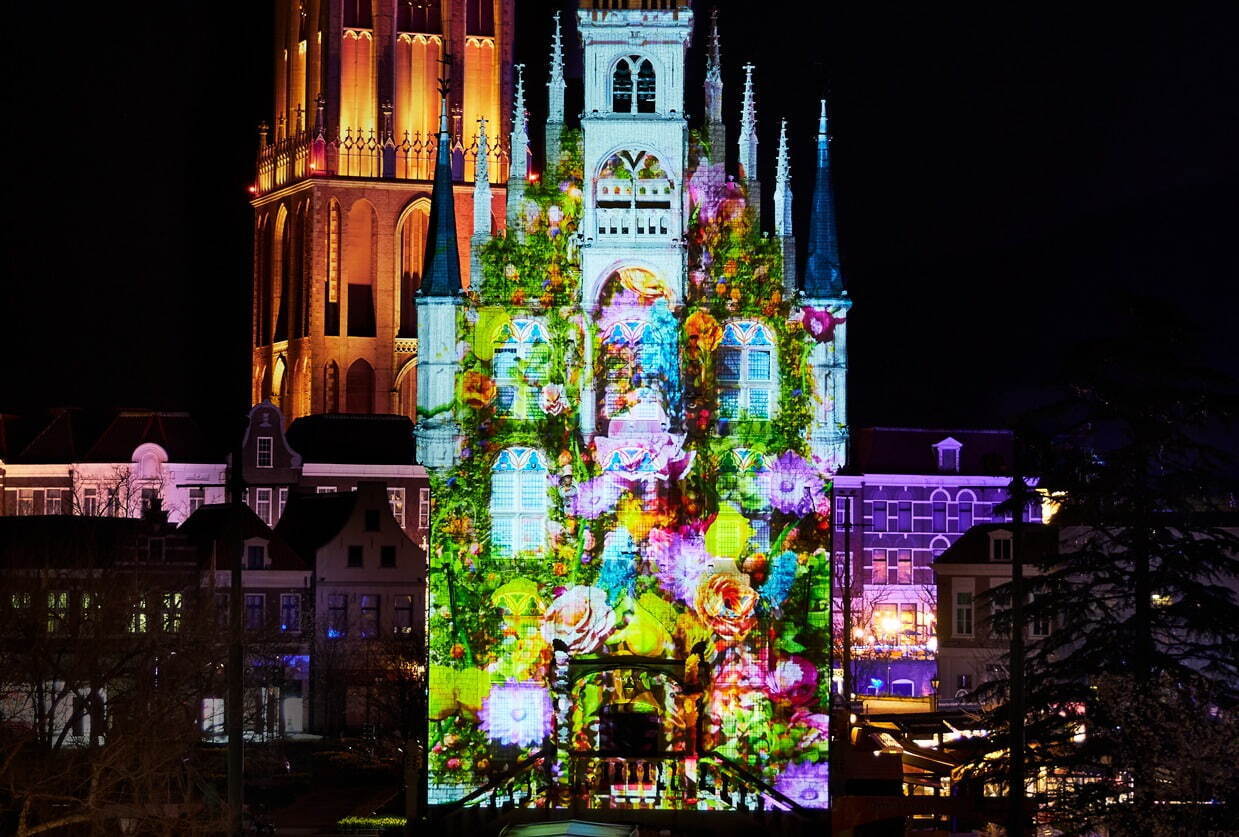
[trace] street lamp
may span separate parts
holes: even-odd
[[[932,691],[932,701],[931,703],[932,711],[937,711],[939,695],[940,679],[935,673],[935,676],[931,678],[930,683]]]

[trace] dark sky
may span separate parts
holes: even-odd
[[[791,118],[799,228],[806,229],[817,98],[829,93],[842,258],[855,305],[850,330],[852,412],[856,424],[985,426],[1001,423],[1055,375],[1077,339],[1121,325],[1123,292],[1160,293],[1196,319],[1221,367],[1239,373],[1238,249],[1239,135],[1239,6],[1223,3],[1148,11],[1131,4],[766,3],[721,4],[730,122],[738,117],[740,64],[756,63],[764,161],[772,169],[778,116]],[[0,410],[74,404],[187,408],[211,415],[236,415],[247,407],[250,214],[246,200],[259,120],[270,117],[270,10],[257,0],[193,3],[77,4],[57,22],[42,4],[16,3],[3,30],[6,95],[4,237],[6,275],[0,288]],[[571,3],[519,0],[519,58],[529,63],[535,125],[541,112],[550,9]],[[692,51],[692,79],[699,79],[703,53]],[[700,114],[699,89],[694,86],[687,110]]]

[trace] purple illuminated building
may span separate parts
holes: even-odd
[[[937,597],[932,562],[973,525],[1008,519],[993,509],[1007,497],[1014,438],[1010,431],[906,428],[865,428],[857,430],[849,467],[834,480],[834,512],[836,568],[834,610],[838,637],[852,637],[854,693],[911,696],[932,695],[937,666]],[[852,603],[851,626],[843,631],[843,600],[850,586]],[[1024,520],[1041,522],[1041,507],[1034,503]],[[844,559],[851,553],[850,585]]]

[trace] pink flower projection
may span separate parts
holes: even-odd
[[[801,657],[792,656],[778,661],[767,674],[765,680],[767,692],[772,699],[794,706],[803,706],[813,702],[818,680],[818,672],[813,664]]]
[[[836,326],[846,322],[846,318],[837,317],[826,309],[816,309],[806,306],[803,310],[802,323],[807,332],[819,343],[827,343],[833,339]]]
[[[596,587],[578,585],[567,589],[555,599],[545,613],[542,628],[542,636],[549,644],[559,639],[567,646],[570,654],[593,653],[614,629],[616,620],[615,613],[609,605],[606,592]]]
[[[802,806],[810,808],[823,808],[828,806],[829,767],[827,763],[806,762],[801,764],[790,764],[781,772],[775,782],[775,790]]]

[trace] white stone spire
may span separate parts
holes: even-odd
[[[775,217],[775,235],[779,238],[783,257],[784,292],[789,295],[794,291],[796,284],[795,248],[793,226],[793,203],[787,133],[787,121],[785,117],[781,122],[781,126],[776,164],[776,179],[773,197]]]
[[[718,12],[717,8],[712,11],[704,88],[705,98],[705,115],[712,142],[721,142],[723,136],[722,129],[723,124],[722,109],[723,83],[721,65],[721,51],[718,24]],[[716,125],[719,130],[716,135]]]
[[[520,230],[520,220],[523,213],[523,198],[528,177],[528,126],[524,95],[523,64],[515,64],[514,68],[515,72],[515,88],[511,136],[510,171],[507,195],[507,219],[509,229]]]
[[[744,65],[745,79],[742,104],[739,144],[740,179],[747,184],[749,193],[749,202],[760,224],[760,212],[761,194],[758,174],[756,105],[753,84],[754,64],[748,63]]]
[[[480,256],[481,247],[491,238],[493,232],[492,219],[492,195],[489,172],[489,147],[486,132],[487,119],[480,118],[476,143],[475,176],[473,198],[473,208],[474,212],[470,254],[470,289],[480,290],[484,280]]]
[[[554,15],[555,27],[551,51],[548,87],[548,105],[545,144],[546,152],[546,165],[549,172],[557,164],[560,151],[560,141],[565,119],[564,108],[564,93],[566,86],[564,78],[564,57],[560,14],[557,11]]]

